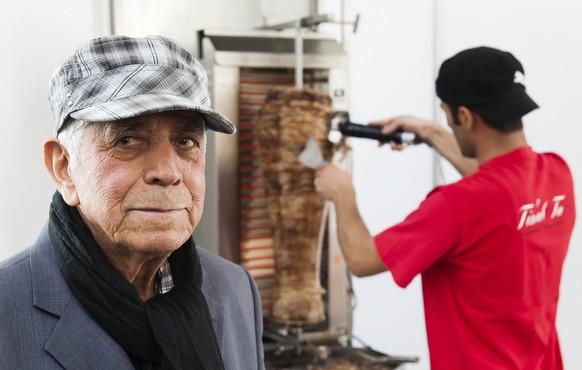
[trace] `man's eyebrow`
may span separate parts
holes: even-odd
[[[176,131],[192,132],[196,133],[200,133],[204,132],[205,128],[206,127],[198,122],[196,122],[196,123],[191,120],[179,120],[181,121],[177,122],[175,126],[174,126]]]
[[[149,124],[147,120],[145,120],[141,117],[134,117],[115,121],[107,122],[103,131],[106,135],[118,136],[128,132],[135,132],[145,130]],[[205,130],[204,120],[196,120],[191,116],[183,115],[176,115],[174,124],[173,125],[173,131],[178,131],[196,133],[203,133]]]
[[[105,132],[110,135],[117,135],[122,134],[126,132],[137,131],[143,130],[147,125],[147,122],[143,121],[138,118],[131,118],[117,121],[109,122],[107,123]]]
[[[175,124],[176,129],[188,132],[203,132],[205,129],[205,119],[201,114],[201,119],[198,118],[189,114],[183,114],[177,113],[175,116],[176,122],[176,126]]]

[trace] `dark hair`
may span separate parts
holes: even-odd
[[[484,114],[480,113],[478,109],[467,107],[470,110],[474,112],[480,116],[485,123],[490,127],[504,133],[508,133],[516,131],[523,129],[522,119],[520,118],[509,120],[498,120],[488,117]],[[453,120],[453,124],[457,125],[460,124],[458,115],[459,105],[448,104],[449,108],[450,108]]]

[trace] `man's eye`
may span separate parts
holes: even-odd
[[[125,137],[121,137],[116,141],[117,145],[126,146],[130,145],[135,142],[135,141],[136,140],[131,137],[127,136]]]
[[[190,138],[182,138],[178,140],[179,145],[185,147],[193,147],[197,146],[197,142],[194,140]]]

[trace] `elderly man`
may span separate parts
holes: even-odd
[[[191,236],[202,215],[205,187],[205,163],[206,129],[232,134],[236,129],[229,120],[210,108],[205,71],[189,53],[170,40],[157,36],[138,38],[114,36],[95,39],[81,46],[54,74],[50,85],[49,98],[55,121],[56,137],[46,141],[44,149],[45,165],[57,188],[51,204],[48,223],[33,246],[0,264],[0,369],[264,369],[262,346],[262,318],[258,294],[252,278],[244,269],[196,246]]]

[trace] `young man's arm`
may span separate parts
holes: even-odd
[[[369,125],[384,126],[383,133],[388,134],[399,129],[416,134],[424,141],[428,143],[442,156],[449,161],[462,176],[466,176],[476,172],[478,168],[478,164],[475,159],[464,157],[461,152],[460,148],[453,134],[442,126],[431,121],[411,116],[397,116],[389,119],[370,122]],[[400,150],[404,148],[399,145],[392,145],[393,149]]]
[[[359,277],[373,275],[387,270],[377,253],[374,241],[363,221],[357,207],[353,185],[351,178],[348,174],[333,164],[320,167],[316,174],[315,186],[320,195],[334,203],[337,215],[338,235],[340,246],[349,269],[355,275]]]

